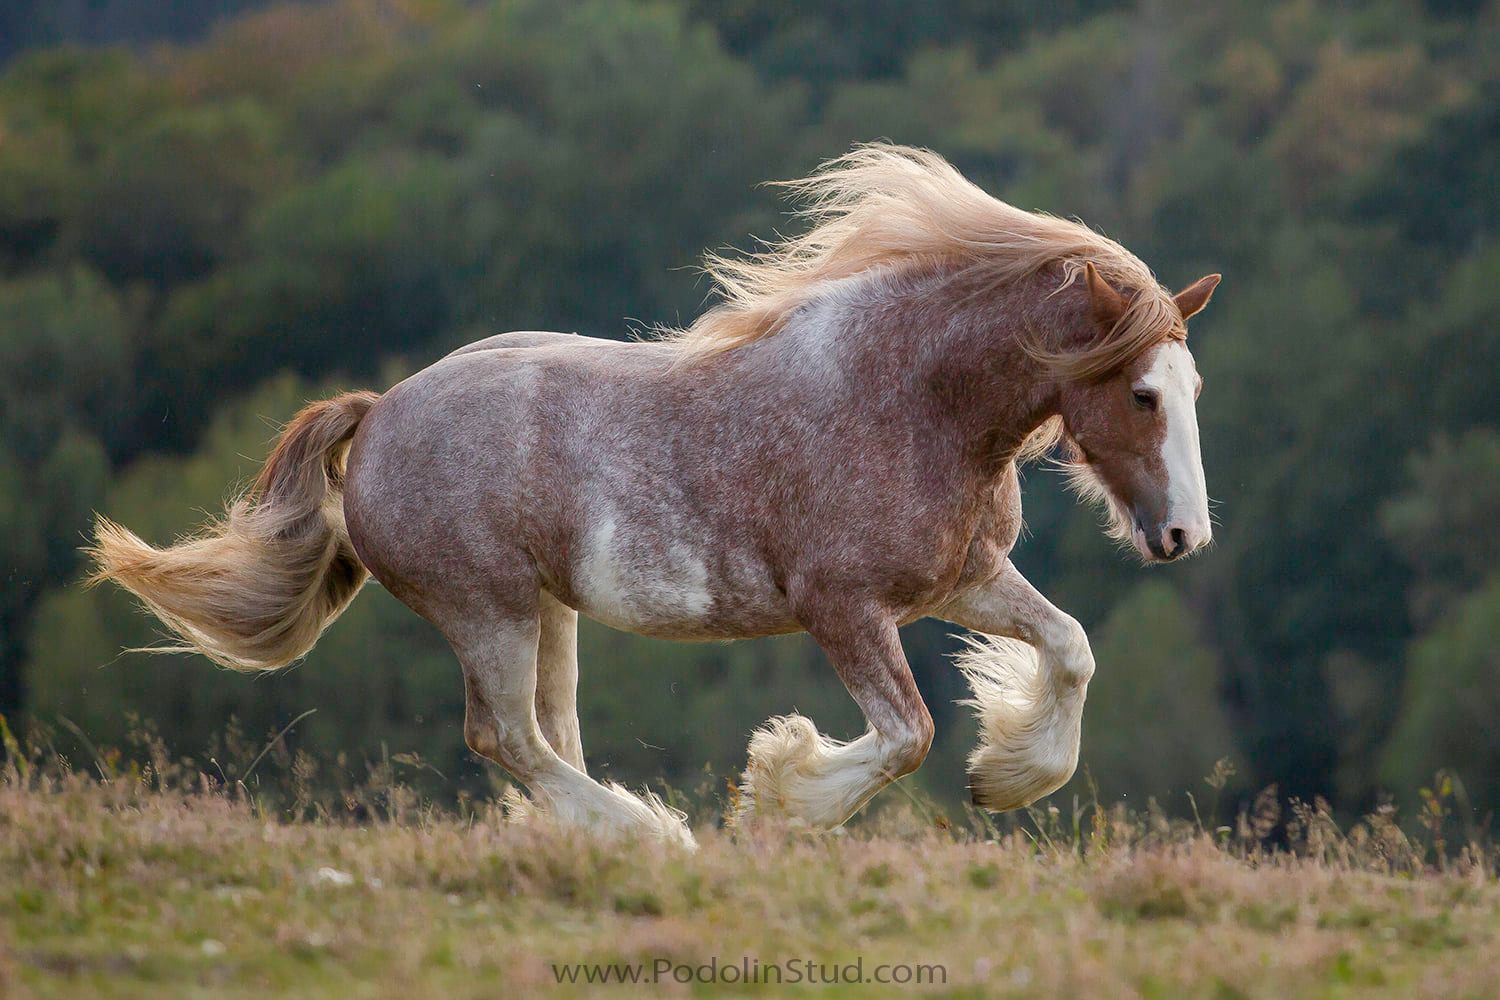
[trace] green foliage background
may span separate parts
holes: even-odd
[[[1207,472],[1222,524],[1214,551],[1186,566],[1146,573],[1122,560],[1044,472],[1031,473],[1021,569],[1093,630],[1099,658],[1083,757],[1105,796],[1158,797],[1181,809],[1217,756],[1233,755],[1245,786],[1272,781],[1355,808],[1448,766],[1482,811],[1500,804],[1500,740],[1494,718],[1500,501],[1500,246],[1500,4],[1451,0],[1198,5],[1184,0],[789,4],[760,0],[503,0],[341,0],[244,12],[193,40],[184,33],[249,4],[211,3],[169,30],[128,0],[113,0],[106,21],[70,20],[69,5],[16,5],[4,51],[68,39],[137,41],[136,47],[31,47],[0,70],[0,711],[74,723],[99,744],[120,743],[135,717],[151,719],[175,748],[196,752],[234,716],[248,732],[273,732],[310,707],[293,740],[350,761],[416,751],[456,790],[486,780],[462,745],[458,671],[434,631],[372,587],[299,668],[256,680],[213,671],[203,661],[118,652],[153,640],[153,627],[116,592],[79,590],[77,548],[96,508],[165,543],[252,474],[275,430],[304,400],[358,385],[382,388],[462,342],[505,329],[564,329],[611,336],[696,315],[707,291],[690,268],[704,247],[737,246],[795,224],[758,181],[798,175],[857,141],[882,137],[936,148],[991,191],[1021,206],[1081,217],[1133,247],[1172,286],[1221,270],[1227,281],[1192,335],[1206,387],[1200,407]],[[733,771],[754,723],[795,706],[844,736],[860,725],[853,707],[805,638],[688,647],[585,628],[582,690],[586,748],[594,766],[631,783]],[[954,801],[971,736],[944,626],[927,622],[907,630],[908,652],[941,727],[934,757],[917,780]]]

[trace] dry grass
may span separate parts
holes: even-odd
[[[117,997],[215,996],[468,997],[742,991],[745,987],[662,984],[652,987],[557,985],[552,963],[652,963],[829,962],[942,966],[948,994],[1034,996],[1486,996],[1496,992],[1491,958],[1500,952],[1500,892],[1488,854],[1470,845],[1437,866],[1430,846],[1379,816],[1345,833],[1318,807],[1299,807],[1284,824],[1267,799],[1217,836],[1194,823],[1089,809],[1073,816],[1047,810],[1007,832],[974,814],[952,824],[900,796],[845,836],[763,827],[730,834],[705,823],[696,855],[649,843],[606,843],[536,825],[509,823],[495,805],[454,813],[420,807],[389,787],[346,809],[358,822],[302,805],[304,820],[270,814],[239,786],[216,783],[176,765],[83,774],[11,743],[0,777],[0,996]]]

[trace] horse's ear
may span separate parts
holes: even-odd
[[[1127,304],[1123,296],[1106,281],[1099,273],[1092,262],[1086,262],[1086,277],[1090,303],[1091,314],[1095,321],[1107,330],[1112,329],[1117,323],[1126,310]]]
[[[1178,308],[1184,321],[1202,310],[1208,303],[1216,287],[1222,279],[1222,275],[1216,273],[1205,276],[1174,295],[1174,301]]]

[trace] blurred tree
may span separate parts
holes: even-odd
[[[141,124],[174,99],[162,75],[123,51],[62,48],[32,53],[10,65],[0,77],[0,107],[17,128],[42,128],[49,124],[65,130],[70,154],[83,163],[93,162],[111,141]]]
[[[1296,202],[1325,193],[1337,179],[1353,176],[1370,165],[1383,150],[1420,134],[1422,116],[1452,100],[1450,84],[1433,68],[1421,50],[1412,45],[1387,51],[1351,52],[1338,43],[1329,45],[1320,55],[1314,74],[1301,88],[1268,142],[1273,152],[1296,183],[1287,187],[1287,195]]]
[[[1500,565],[1500,533],[1494,530],[1500,522],[1500,431],[1490,426],[1470,429],[1457,439],[1440,434],[1428,448],[1411,454],[1407,462],[1408,488],[1388,500],[1380,510],[1382,526],[1392,543],[1415,572],[1409,595],[1415,617],[1419,624],[1427,624],[1450,608],[1462,594],[1475,588]]]
[[[69,202],[76,199],[78,183],[68,131],[64,124],[45,119],[26,121],[24,116],[0,102],[0,139],[6,150],[0,161],[0,275],[13,274],[36,263],[50,247],[64,219],[77,211]]]
[[[47,256],[66,223],[79,218],[86,175],[105,145],[159,105],[162,95],[139,66],[122,53],[92,53],[66,49],[37,53],[17,61],[0,79],[0,275],[47,263]]]
[[[250,208],[266,194],[285,184],[290,173],[275,119],[251,101],[239,101],[228,105],[166,111],[111,144],[89,176],[69,236],[93,267],[116,283],[147,282],[164,288],[199,277],[229,257]]]
[[[269,2],[265,0],[70,0],[8,0],[0,9],[0,62],[26,48],[70,42],[93,44],[120,42],[141,42],[158,39],[185,40],[199,35],[216,22],[235,13]]]
[[[939,0],[923,4],[904,3],[899,0],[842,0],[814,5],[758,0],[691,0],[691,14],[715,24],[732,52],[749,55],[770,77],[798,77],[820,85],[851,78],[879,78],[897,75],[912,54],[930,46],[970,45],[988,56],[1025,45],[1034,35],[1085,20],[1098,12],[1128,6],[1121,0],[1068,0],[1040,5],[1019,0]]]
[[[1086,767],[1105,803],[1122,799],[1143,808],[1148,797],[1154,797],[1174,812],[1185,813],[1188,807],[1182,793],[1201,791],[1201,779],[1213,771],[1215,762],[1224,757],[1237,757],[1233,726],[1222,706],[1222,672],[1214,652],[1198,638],[1193,614],[1167,583],[1155,581],[1137,586],[1119,600],[1092,640],[1098,669],[1089,689],[1080,761],[1081,771],[1071,790],[1081,794],[1082,768]],[[1149,739],[1141,734],[1149,726]]]
[[[1491,579],[1485,586],[1456,605],[1440,623],[1411,646],[1400,715],[1381,756],[1381,776],[1388,788],[1407,798],[1441,767],[1462,778],[1471,799],[1485,809],[1500,800],[1500,744],[1493,721],[1500,710],[1500,579]]]
[[[1449,111],[1427,118],[1416,141],[1404,143],[1359,178],[1351,193],[1352,210],[1360,217],[1397,227],[1405,241],[1461,253],[1477,248],[1500,226],[1500,205],[1494,197],[1494,178],[1500,175],[1500,79],[1484,80],[1474,97]]]
[[[1374,509],[1399,475],[1400,454],[1423,434],[1410,417],[1422,390],[1409,379],[1413,349],[1402,329],[1360,316],[1337,254],[1315,231],[1287,229],[1272,241],[1264,273],[1244,276],[1232,294],[1226,293],[1197,356],[1207,384],[1199,407],[1210,491],[1224,499],[1212,557],[1191,568],[1210,598],[1203,603],[1230,676],[1230,694],[1246,730],[1243,741],[1263,780],[1274,774],[1299,794],[1326,791],[1334,760],[1334,739],[1324,721],[1327,699],[1321,663],[1331,646],[1388,664],[1398,656],[1405,632],[1405,576],[1374,519],[1350,514]]]
[[[45,588],[61,581],[74,564],[73,551],[109,476],[102,436],[108,440],[111,413],[129,378],[132,364],[122,312],[104,285],[87,271],[79,270],[0,283],[0,567],[6,583],[0,594],[0,712],[16,710],[22,695],[20,672],[33,606]]]

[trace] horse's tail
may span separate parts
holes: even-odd
[[[199,652],[225,667],[245,671],[270,670],[289,664],[309,651],[321,633],[347,606],[369,575],[352,548],[345,524],[342,501],[345,452],[356,428],[380,396],[358,391],[306,406],[285,429],[252,488],[231,503],[224,516],[168,548],[156,549],[127,529],[102,516],[96,520],[94,546],[87,550],[97,564],[88,584],[111,580],[127,589],[175,633],[181,643],[150,649],[175,652]]]

